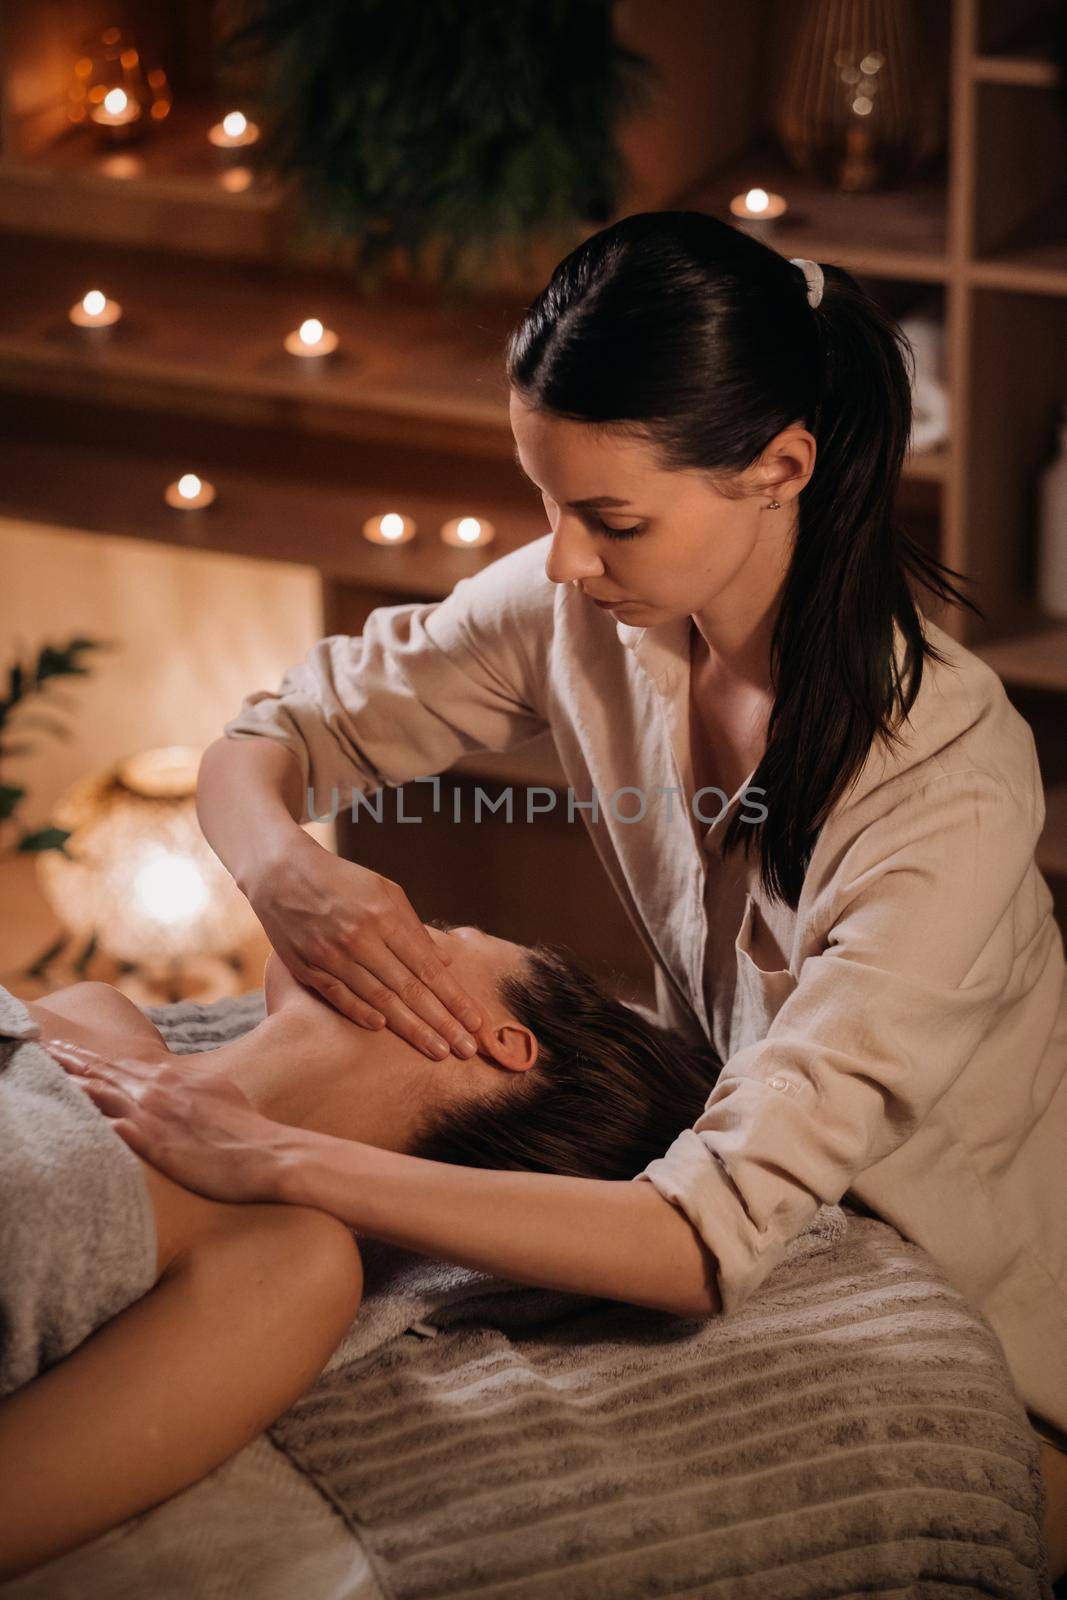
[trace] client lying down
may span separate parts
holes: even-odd
[[[47,1053],[47,1040],[61,1038],[106,1056],[160,1065],[169,1053],[160,1033],[134,1004],[105,983],[82,983],[27,1004],[0,990],[0,1579],[29,1569],[172,1495],[203,1476],[269,1425],[316,1378],[357,1313],[362,1287],[360,1255],[349,1229],[325,1213],[286,1205],[220,1203],[183,1189],[132,1153],[76,1080]],[[434,1063],[390,1031],[366,1032],[298,983],[273,953],[264,967],[266,1019],[241,1038],[203,1054],[205,1072],[224,1073],[258,1110],[278,1122],[440,1161],[608,1179],[629,1179],[699,1115],[718,1075],[718,1058],[650,1025],[556,952],[523,948],[470,928],[430,928],[485,1017],[475,1058]]]

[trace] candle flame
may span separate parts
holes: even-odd
[[[228,137],[238,138],[245,134],[248,125],[246,117],[239,111],[232,111],[225,115],[222,122],[223,130]]]
[[[471,517],[464,517],[458,522],[456,532],[459,539],[466,543],[476,543],[481,536],[481,524],[477,518]]]
[[[396,513],[386,513],[379,519],[379,530],[382,537],[388,540],[395,540],[402,537],[405,530],[403,517]]]
[[[320,320],[313,318],[303,321],[299,329],[299,336],[302,343],[309,346],[321,343],[324,333],[324,326]]]
[[[106,304],[106,298],[101,291],[94,289],[85,294],[81,305],[87,316],[97,317],[104,311]]]
[[[128,99],[126,92],[120,88],[114,88],[105,95],[103,103],[105,110],[112,115],[119,115],[127,109]]]
[[[197,475],[189,473],[183,475],[178,482],[178,492],[184,499],[195,499],[200,493],[203,486],[201,481]]]
[[[752,188],[745,194],[745,204],[749,211],[758,213],[766,210],[769,203],[768,192],[761,188]]]

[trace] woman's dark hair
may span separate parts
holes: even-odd
[[[539,1044],[538,1062],[503,1091],[424,1115],[407,1152],[427,1159],[475,1167],[543,1172],[599,1179],[631,1179],[668,1148],[679,1132],[698,1118],[718,1077],[722,1062],[710,1047],[691,1044],[673,1032],[655,1026],[619,1000],[559,950],[540,945],[527,952],[524,973],[501,979],[499,996],[515,1017],[534,1032]]]
[[[769,246],[709,215],[688,210],[631,214],[586,239],[562,261],[509,336],[507,378],[525,404],[557,416],[609,428],[651,447],[665,470],[705,470],[727,495],[734,475],[752,466],[777,433],[799,420],[817,440],[817,465],[798,502],[798,532],[771,640],[771,671],[775,694],[764,756],[751,782],[766,798],[767,818],[756,826],[735,811],[723,833],[722,854],[743,842],[747,854],[758,826],[761,882],[766,892],[795,908],[819,831],[833,805],[860,770],[877,735],[889,746],[900,737],[892,724],[897,704],[903,721],[920,689],[924,658],[945,659],[923,634],[912,583],[982,614],[947,578],[966,578],[925,551],[897,522],[893,506],[911,431],[913,353],[901,329],[848,272],[825,262],[822,303],[810,306],[803,271]],[[894,621],[904,636],[903,672],[894,657]]]

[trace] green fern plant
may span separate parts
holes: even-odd
[[[615,137],[615,117],[644,102],[652,63],[613,38],[610,0],[230,0],[223,5],[222,72],[255,66],[261,85],[257,114],[265,129],[257,161],[298,182],[315,223],[350,243],[352,263],[370,288],[379,282],[383,259],[399,245],[420,272],[434,256],[433,269],[446,289],[475,283],[501,240],[521,245],[535,230],[565,233],[610,219],[626,176]]]
[[[7,669],[7,692],[0,700],[0,760],[33,753],[35,746],[23,736],[26,728],[34,728],[66,741],[73,737],[67,724],[53,712],[58,708],[65,709],[70,704],[56,680],[89,675],[91,669],[81,660],[87,651],[110,647],[106,642],[76,635],[63,645],[42,644],[33,659],[24,661],[20,652]],[[12,853],[35,853],[53,849],[64,851],[70,832],[54,825],[36,829],[22,828],[16,814],[28,795],[24,787],[3,781],[0,775],[0,841],[12,828],[17,830]],[[48,983],[52,963],[71,947],[71,935],[64,933],[18,974]],[[83,977],[96,950],[96,937],[92,934],[72,964],[77,977]]]
[[[0,700],[0,760],[32,753],[34,746],[20,735],[28,728],[37,728],[57,738],[70,740],[70,729],[52,710],[64,700],[55,687],[56,679],[88,675],[90,669],[81,659],[86,651],[107,647],[100,641],[77,636],[61,646],[42,644],[32,662],[26,663],[18,655],[7,669],[7,692]],[[15,852],[32,852],[63,848],[70,834],[60,828],[50,826],[39,829],[20,829],[14,844]],[[0,779],[0,825],[19,826],[16,814],[27,795],[26,789]],[[12,724],[17,715],[19,737],[11,739]],[[41,701],[47,709],[37,709]]]

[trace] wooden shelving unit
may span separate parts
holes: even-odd
[[[396,277],[376,301],[358,296],[342,263],[323,246],[294,247],[300,212],[290,187],[264,178],[236,188],[206,144],[206,128],[224,104],[209,75],[209,0],[166,9],[186,20],[170,37],[175,111],[131,165],[62,128],[62,28],[103,16],[95,0],[59,0],[44,49],[29,0],[15,0],[0,33],[0,244],[8,271],[0,312],[0,514],[318,564],[335,625],[352,625],[374,601],[441,595],[463,574],[544,530],[540,509],[513,466],[500,350],[511,320],[544,277],[453,305]],[[1041,614],[1034,596],[1035,483],[1067,391],[1067,116],[1049,45],[1049,0],[933,0],[920,10],[944,74],[945,150],[903,189],[849,196],[810,185],[786,168],[773,139],[774,63],[797,10],[785,0],[729,0],[702,93],[714,113],[699,180],[658,201],[726,214],[730,196],[756,183],[788,195],[788,221],[770,241],[784,253],[835,262],[862,277],[897,315],[933,299],[945,316],[951,441],[908,462],[900,511],[933,551],[968,578],[986,621],[956,610],[936,619],[995,666],[1013,696],[1044,695],[1038,745],[1050,787],[1064,779],[1058,749],[1067,685],[1067,625]],[[161,508],[162,483],[202,461],[221,488],[217,508],[194,524]],[[376,551],[358,537],[361,518],[398,501],[415,506],[428,534],[404,550]],[[319,315],[342,335],[340,358],[316,370],[283,355],[280,340],[304,315]],[[127,308],[111,339],[86,341],[66,321],[67,306],[96,282]],[[468,509],[498,523],[498,542],[483,552],[448,552],[436,542],[435,524]],[[1051,877],[1067,877],[1067,808],[1056,794],[1042,850]],[[519,763],[531,780],[559,781],[558,767],[535,754]],[[145,26],[159,20],[144,0]]]

